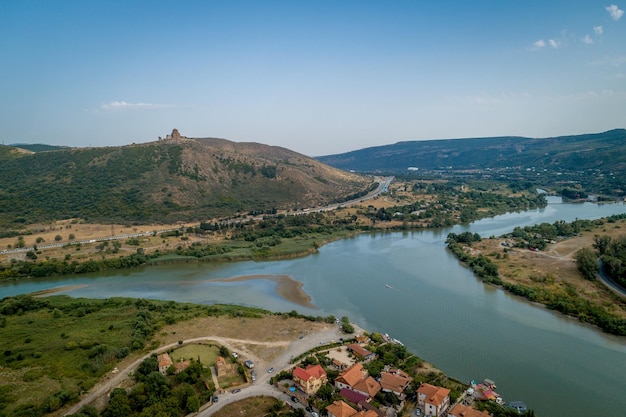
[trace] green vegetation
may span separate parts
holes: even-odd
[[[447,244],[450,251],[471,268],[474,273],[484,282],[500,286],[511,293],[521,296],[533,302],[541,303],[548,308],[600,327],[605,332],[621,336],[626,335],[626,320],[615,314],[607,306],[595,303],[581,296],[571,283],[565,282],[555,285],[553,277],[530,277],[538,284],[533,286],[504,282],[499,275],[498,268],[491,260],[482,254],[474,255],[467,249],[477,237],[467,234],[456,235],[452,233],[448,235]],[[591,225],[598,225],[624,218],[624,215],[618,215],[593,221],[585,220],[577,220],[571,223],[557,222],[552,225],[546,223],[526,228],[517,228],[506,237],[516,240],[513,246],[538,249],[543,249],[550,240],[563,238],[584,230],[591,230]],[[607,236],[596,236],[594,246],[598,251],[602,259],[614,265],[613,269],[606,267],[613,275],[615,280],[621,283],[619,273],[623,271],[621,267],[626,259],[625,239],[613,240]],[[577,252],[576,258],[579,269],[587,279],[594,279],[597,268],[596,256],[588,248]]]
[[[603,263],[606,273],[619,285],[623,288],[626,288],[626,235],[623,235],[616,239],[612,239],[608,236],[595,236],[595,240],[594,247],[597,251],[599,256]]]
[[[115,366],[119,360],[136,351],[143,352],[152,335],[163,326],[201,316],[214,316],[259,317],[269,313],[263,310],[238,306],[225,306],[219,305],[205,306],[161,301],[115,298],[103,300],[75,299],[64,296],[37,298],[25,295],[5,298],[0,302],[0,364],[2,376],[0,383],[0,417],[37,417],[57,410],[64,405],[75,402],[80,394],[87,390]],[[195,382],[190,380],[182,381],[194,386]]]
[[[572,198],[582,198],[589,193],[623,198],[626,193],[626,129],[617,129],[601,133],[540,139],[513,137],[481,138],[398,142],[394,144],[367,148],[336,155],[317,157],[321,162],[346,170],[383,173],[415,178],[446,178],[471,179],[494,178],[525,190],[534,187],[548,189]],[[406,171],[411,166],[419,170]],[[563,184],[569,184],[564,190]]]
[[[21,225],[70,218],[81,218],[93,223],[129,223],[133,224],[166,223],[172,224],[178,221],[195,221],[252,211],[264,213],[276,208],[288,209],[298,200],[305,208],[342,199],[347,195],[367,189],[370,184],[366,178],[347,174],[326,167],[320,175],[321,164],[288,150],[282,150],[283,155],[267,156],[269,147],[255,144],[257,149],[240,149],[242,145],[226,141],[189,140],[184,142],[163,141],[119,147],[67,149],[33,153],[2,145],[0,151],[0,227],[7,229],[19,229]]]
[[[189,367],[179,373],[169,372],[165,375],[160,373],[157,358],[153,355],[140,364],[134,374],[135,384],[129,392],[118,387],[112,391],[108,405],[102,414],[103,417],[151,417],[155,416],[182,417],[190,413],[199,411],[200,405],[209,401],[214,391],[210,381],[210,370],[197,361],[192,360]]]

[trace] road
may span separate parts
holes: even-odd
[[[603,262],[598,258],[598,272],[596,273],[596,277],[611,290],[624,297],[626,297],[626,290],[618,284],[610,277],[605,273]]]
[[[265,362],[248,351],[245,352],[245,357],[255,362],[255,368],[257,372],[257,380],[249,386],[241,389],[241,392],[236,394],[228,393],[220,396],[220,401],[202,411],[200,415],[204,417],[211,415],[225,404],[235,401],[239,398],[250,397],[260,395],[267,395],[288,401],[290,397],[279,390],[268,384],[271,377],[267,370],[273,367],[277,373],[291,368],[290,359],[303,353],[319,345],[321,341],[337,340],[342,334],[338,326],[333,326],[327,330],[305,334],[302,338],[291,341],[267,342],[252,340],[209,336],[185,340],[182,345],[205,341],[213,341],[228,348],[232,351],[242,351],[233,347],[234,344],[256,344],[268,347],[285,347],[284,351],[271,362]],[[106,395],[114,388],[120,385],[142,362],[153,354],[158,354],[173,348],[181,346],[178,342],[159,347],[136,360],[124,369],[116,373],[107,375],[107,379],[98,384],[82,399],[68,410],[65,415],[75,414],[84,406],[89,404]]]
[[[186,225],[181,227],[169,228],[140,233],[126,234],[112,236],[100,238],[80,240],[62,243],[53,243],[41,245],[34,247],[26,247],[0,250],[0,254],[14,253],[45,249],[58,248],[60,247],[108,241],[112,241],[153,235],[185,229]],[[331,211],[341,207],[361,203],[374,198],[387,191],[394,177],[376,177],[377,182],[379,182],[377,189],[362,197],[341,203],[329,205],[324,207],[305,209],[301,211],[283,213],[286,215],[299,215],[317,212]],[[234,220],[230,220],[219,222],[221,224],[230,224],[244,222],[249,222],[250,220],[259,221],[263,220],[263,216],[252,217]]]

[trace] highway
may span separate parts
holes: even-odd
[[[99,242],[120,240],[125,239],[149,236],[184,229],[185,225],[181,227],[170,228],[138,233],[117,235],[101,238],[79,240],[61,243],[54,243],[39,245],[35,247],[27,247],[0,250],[0,254],[5,254],[47,249],[58,248],[66,246],[88,244]],[[386,192],[394,177],[376,177],[376,180],[379,184],[377,189],[362,197],[344,202],[330,205],[324,207],[304,209],[303,211],[280,213],[286,215],[301,215],[310,213],[330,211],[335,210],[339,208],[361,203],[374,198],[378,197],[381,193]],[[218,223],[223,224],[249,222],[250,220],[259,221],[263,220],[263,216],[257,216],[257,217],[223,221]]]

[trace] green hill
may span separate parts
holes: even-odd
[[[477,169],[517,167],[544,169],[580,170],[601,168],[605,170],[626,171],[626,129],[618,129],[601,133],[538,139],[519,137],[505,137],[412,141],[399,142],[394,144],[367,148],[341,154],[318,157],[319,161],[342,169],[363,172],[404,172],[410,167],[428,170],[444,169],[467,170]]]
[[[0,146],[0,226],[13,227],[20,223],[29,223],[55,219],[79,217],[94,222],[112,222],[139,223],[203,220],[239,212],[266,212],[276,209],[295,209],[326,204],[367,188],[370,182],[365,177],[344,172],[287,149],[254,143],[238,143],[220,139],[192,139],[179,137],[155,142],[118,147],[76,148],[34,153],[8,146]]]

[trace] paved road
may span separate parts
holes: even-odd
[[[604,284],[609,288],[618,294],[622,296],[626,297],[626,290],[618,284],[609,276],[605,273],[604,266],[603,262],[598,258],[598,271],[595,276]]]

